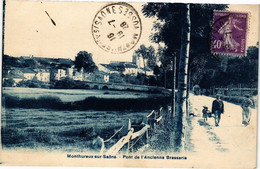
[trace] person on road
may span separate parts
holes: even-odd
[[[241,105],[242,109],[242,124],[246,125],[245,126],[249,125],[251,115],[250,106],[254,105],[253,104],[253,102],[251,100],[249,95],[245,95],[246,98],[244,100]]]
[[[220,95],[218,94],[217,93],[216,98],[213,102],[212,105],[212,112],[215,116],[215,126],[219,126],[219,123],[221,118],[221,114],[225,113],[224,112],[224,105],[222,100],[220,100]]]
[[[207,106],[203,106],[203,110],[202,110],[204,121],[205,123],[207,120],[209,111]]]

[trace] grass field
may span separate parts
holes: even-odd
[[[115,143],[120,138],[126,134],[129,118],[133,122],[141,122],[151,110],[150,108],[156,108],[162,105],[168,98],[159,97],[158,95],[151,95],[139,92],[88,90],[64,90],[42,89],[18,88],[3,88],[3,94],[4,100],[2,110],[2,141],[3,149],[18,149],[16,148],[26,149],[54,151],[54,150],[70,152],[85,152],[91,150],[93,139],[99,136],[106,140],[112,136],[118,129],[124,126],[124,129],[120,132],[110,141],[104,145],[108,147]]]
[[[81,152],[90,150],[92,140],[98,136],[100,136],[105,140],[111,137],[115,131],[122,127],[123,125],[127,127],[128,119],[135,121],[141,121],[149,112],[148,110],[140,112],[134,112],[128,111],[124,112],[110,111],[57,111],[42,109],[24,109],[16,108],[14,109],[6,109],[2,114],[2,141],[3,149],[27,148],[36,150],[39,149],[68,151]],[[106,144],[107,147],[112,144],[125,134],[122,130],[116,137]]]

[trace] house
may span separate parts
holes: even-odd
[[[71,68],[67,68],[66,71],[67,77],[72,79],[73,77],[74,68],[73,67]]]
[[[48,83],[50,82],[50,71],[47,69],[39,69],[35,70],[37,72],[36,76],[38,80],[43,82]]]
[[[110,74],[115,73],[119,74],[120,72],[117,70],[116,70],[115,66],[113,66],[109,64],[98,64],[98,70],[105,72]]]
[[[125,75],[130,75],[137,76],[137,65],[136,65],[132,63],[125,63],[124,65],[125,69],[123,73]]]
[[[110,78],[109,79],[110,75],[110,74],[107,73],[102,71],[95,71],[95,72],[87,74],[85,74],[85,80],[88,81],[96,82],[100,82],[104,83],[105,82],[109,82]]]
[[[53,63],[51,63],[57,66],[55,67],[61,68],[65,68],[63,69],[67,68],[71,68],[74,64],[74,63],[71,59],[67,59],[57,58],[58,59],[53,59]]]
[[[19,82],[24,80],[24,77],[20,75],[16,74],[7,74],[9,75],[4,75],[3,77],[3,81],[10,79],[13,79],[14,81],[14,86],[18,85],[16,84],[19,83]]]
[[[32,70],[28,68],[23,68],[22,71],[25,79],[28,80],[32,80],[33,78],[36,74],[37,73]]]
[[[138,73],[142,74],[146,74],[148,76],[153,76],[154,74],[152,69],[148,67],[144,67],[146,68],[138,68]]]
[[[104,75],[104,80],[105,82],[109,82],[109,75],[107,74]]]
[[[82,81],[84,80],[84,68],[81,68],[80,71],[77,71],[77,69],[74,69],[73,75],[72,79],[73,77],[73,80],[77,80]]]
[[[26,80],[24,81],[28,80],[32,80],[35,76],[38,73],[28,68],[12,68],[6,72],[8,73],[3,75],[3,80],[12,79],[14,80],[15,84],[15,85],[21,81]]]
[[[32,80],[33,78],[36,74],[36,72],[29,68],[16,68],[14,69],[8,72],[10,73],[8,74],[19,75],[24,77],[24,80]]]
[[[136,59],[136,61],[135,61],[138,68],[144,68],[144,64],[146,64],[147,62],[147,60],[144,60],[143,57],[141,57],[137,56]],[[144,62],[145,62],[146,63],[144,63]]]
[[[62,80],[60,79],[66,78],[66,70],[64,69],[57,69],[57,73],[55,73],[55,79],[58,80]]]

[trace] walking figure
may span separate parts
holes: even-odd
[[[251,115],[250,106],[254,105],[253,104],[253,102],[251,100],[249,95],[245,95],[246,98],[244,100],[241,105],[242,109],[242,124],[246,125],[245,126],[249,125]]]
[[[224,112],[224,105],[222,100],[220,100],[220,95],[218,94],[217,93],[216,98],[213,102],[212,105],[212,112],[215,116],[215,126],[219,126],[219,123],[221,118],[221,114],[225,113]]]
[[[237,49],[240,45],[238,42],[237,43],[233,37],[233,32],[232,32],[234,28],[240,31],[243,31],[243,29],[237,26],[237,23],[241,23],[242,22],[237,19],[234,19],[233,16],[229,16],[227,21],[224,24],[219,30],[218,32],[221,34],[223,34],[224,44],[225,49],[230,50],[235,50],[236,53]]]
[[[210,113],[207,106],[203,106],[203,110],[202,110],[204,121],[205,123],[207,120],[209,112]]]

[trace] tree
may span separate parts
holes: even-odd
[[[208,61],[205,68],[206,73],[203,76],[203,78],[199,84],[202,88],[206,88],[207,89],[211,87],[211,86],[220,87],[238,87],[238,85],[242,85],[242,87],[252,88],[253,87],[257,87],[258,77],[258,48],[255,46],[249,46],[247,52],[247,56],[243,57],[232,56],[226,61],[226,65],[222,66],[219,62]]]
[[[143,43],[138,50],[137,48],[136,52],[135,50],[133,57],[134,55],[133,61],[137,62],[136,61],[136,57],[141,57],[143,58],[143,62],[144,66],[143,64],[144,67],[149,66],[147,67],[153,68],[157,65],[156,60],[156,56],[154,47],[152,46],[146,47]],[[145,61],[145,60],[147,60],[147,66]]]
[[[158,18],[158,22],[155,22],[154,27],[153,27],[157,32],[152,35],[151,38],[152,41],[158,43],[162,42],[165,44],[166,48],[164,55],[166,61],[167,60],[164,64],[170,64],[174,62],[174,58],[175,56],[178,64],[178,91],[177,99],[176,116],[174,122],[174,147],[175,151],[179,151],[181,147],[181,140],[183,121],[183,114],[185,111],[185,101],[187,98],[186,92],[188,79],[188,72],[189,60],[189,56],[192,63],[194,57],[199,57],[205,55],[210,55],[210,49],[208,43],[208,34],[210,33],[214,9],[220,10],[225,9],[227,5],[196,4],[159,3],[149,3],[143,6],[143,12],[146,17],[152,17],[156,16]]]
[[[139,49],[136,50],[133,55],[134,57],[133,56],[133,61],[136,63],[137,62],[136,59],[138,57],[140,61],[140,57],[142,57],[144,70],[145,74],[145,81],[144,81],[145,83],[147,79],[146,74],[146,67],[150,67],[153,68],[157,65],[156,60],[156,56],[154,47],[152,46],[147,47],[143,44],[142,44]],[[147,60],[147,64],[146,66],[146,62]]]
[[[181,46],[181,37],[183,17],[184,5],[176,3],[149,3],[144,5],[142,11],[146,17],[157,17],[157,20],[154,24],[153,28],[156,32],[151,35],[151,41],[157,43],[165,43],[165,50],[163,53],[163,59],[160,58],[163,68],[167,68],[167,65],[174,63],[174,56],[176,56],[177,63],[179,63],[179,59]],[[191,74],[192,80],[200,81],[202,77],[196,78],[197,74],[195,73],[198,71],[203,71],[205,64],[199,65],[193,63],[195,58],[195,62],[201,58],[210,58],[211,56],[209,41],[210,36],[212,28],[211,26],[213,21],[213,10],[222,10],[228,7],[227,5],[205,4],[190,4],[191,35],[190,38],[190,50],[189,69],[191,69]],[[196,82],[190,81],[194,84]]]
[[[79,72],[81,68],[84,68],[84,71],[88,73],[91,73],[95,71],[96,69],[97,71],[97,67],[95,63],[92,58],[92,54],[85,51],[80,51],[75,58],[75,69],[76,67]]]
[[[67,78],[60,80],[55,83],[54,86],[55,89],[70,89],[77,88],[77,84],[74,80]]]
[[[183,113],[187,112],[186,111],[186,108],[184,102],[185,104],[187,100],[186,96],[187,82],[188,76],[187,78],[188,72],[189,52],[190,44],[190,29],[191,25],[190,20],[190,6],[189,4],[185,4],[185,6],[183,16],[182,32],[181,37],[180,55],[180,59],[178,75],[179,79],[178,80],[178,87],[177,100],[176,115],[174,123],[175,134],[174,138],[175,148],[176,151],[179,151],[181,145],[181,141],[183,124]]]
[[[156,65],[153,70],[153,72],[157,79],[158,79],[159,73],[160,75],[160,70],[159,66]]]

